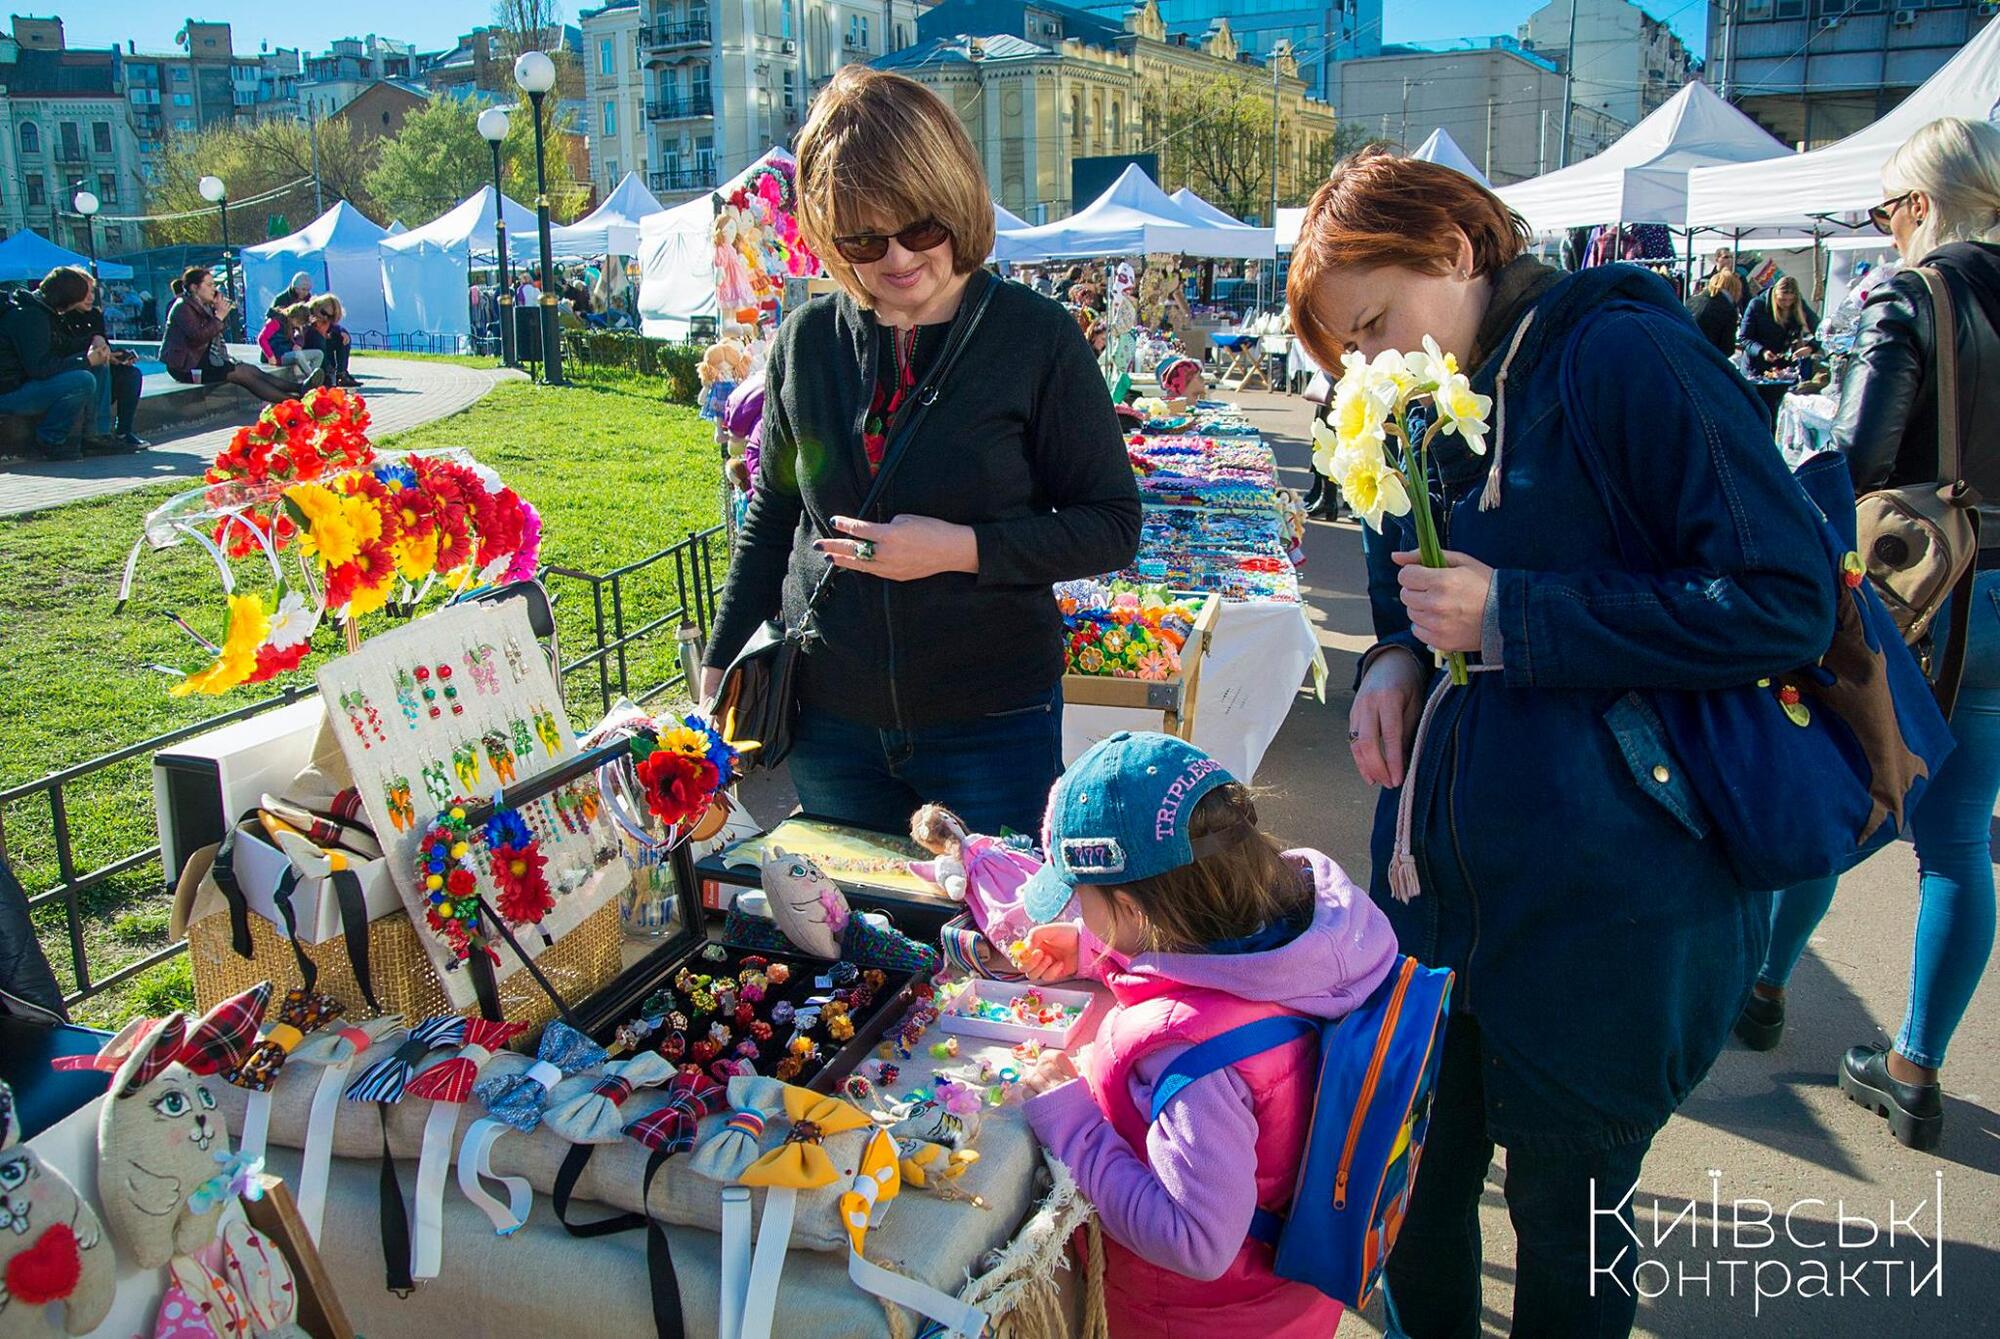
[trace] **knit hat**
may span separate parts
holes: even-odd
[[[1159,365],[1156,375],[1162,391],[1168,398],[1180,398],[1189,381],[1201,372],[1200,366],[1193,358],[1183,355],[1175,354],[1167,356]]]

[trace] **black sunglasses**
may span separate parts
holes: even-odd
[[[939,246],[951,237],[949,227],[933,218],[925,218],[892,234],[863,233],[834,237],[834,244],[842,257],[851,263],[870,263],[881,260],[887,253],[891,238],[908,250],[914,252],[926,252]]]
[[[1891,234],[1892,229],[1891,225],[1895,210],[1910,199],[1914,192],[1906,192],[1886,200],[1868,211],[1868,218],[1878,232],[1885,235]]]

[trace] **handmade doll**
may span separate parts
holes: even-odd
[[[190,1254],[212,1240],[223,1205],[220,1196],[198,1212],[189,1197],[213,1176],[230,1151],[228,1127],[209,1084],[181,1062],[188,1024],[179,1012],[164,1020],[143,1020],[113,1080],[99,1119],[98,1195],[108,1227],[140,1268],[158,1269],[176,1254]]]
[[[10,1087],[0,1081],[0,1339],[27,1339],[52,1333],[45,1307],[64,1303],[64,1328],[72,1335],[90,1334],[103,1322],[114,1298],[117,1266],[96,1216],[63,1174],[42,1162],[34,1150],[19,1143],[19,1119]]]
[[[911,839],[937,857],[931,861],[911,863],[910,872],[942,889],[952,899],[963,902],[985,943],[978,954],[979,966],[989,973],[1014,974],[1007,965],[1011,960],[1012,945],[1024,939],[1032,923],[1022,907],[1022,888],[1042,866],[1036,857],[998,837],[968,833],[959,817],[943,805],[925,804],[912,816]]]

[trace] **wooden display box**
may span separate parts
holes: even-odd
[[[1181,652],[1179,671],[1165,680],[1144,680],[1101,675],[1065,674],[1062,680],[1064,705],[1107,706],[1161,713],[1161,731],[1188,740],[1193,738],[1201,667],[1218,621],[1222,600],[1217,595],[1181,592],[1175,598],[1201,603],[1191,632]]]

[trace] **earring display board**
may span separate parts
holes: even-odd
[[[356,652],[322,666],[317,675],[322,698],[400,893],[454,1009],[468,1009],[477,1002],[473,980],[450,943],[427,920],[433,894],[416,871],[424,832],[454,800],[483,801],[576,757],[576,737],[554,676],[533,634],[524,601],[458,604],[371,639]],[[630,873],[593,777],[587,773],[520,807],[517,812],[537,844],[553,905],[539,921],[506,924],[521,952],[533,958],[625,889]],[[475,828],[470,853],[479,892],[490,910],[501,905],[492,858]],[[493,971],[502,980],[521,968],[521,957],[502,943]]]

